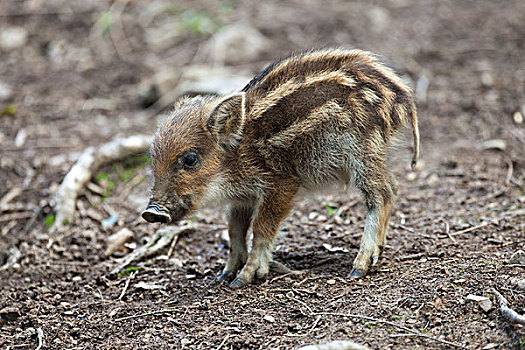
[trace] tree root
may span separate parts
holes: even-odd
[[[515,311],[511,309],[507,306],[507,301],[496,289],[492,288],[492,292],[494,293],[498,300],[500,304],[500,310],[502,314],[503,317],[508,321],[512,323],[515,323],[525,325],[525,316],[519,314]]]
[[[91,178],[94,172],[101,166],[108,163],[119,160],[134,154],[147,153],[152,140],[152,136],[142,135],[136,135],[125,138],[119,138],[98,147],[89,147],[84,151],[65,177],[58,190],[55,196],[55,205],[54,207],[56,215],[55,221],[50,232],[55,232],[71,222],[74,216],[76,208],[76,200],[80,192],[84,186]]]

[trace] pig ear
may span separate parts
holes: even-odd
[[[243,131],[245,118],[245,96],[244,92],[226,96],[217,106],[212,112],[207,121],[207,127],[218,142],[220,146],[226,149],[236,147],[243,135]]]

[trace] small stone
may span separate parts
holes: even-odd
[[[325,215],[320,215],[317,217],[317,221],[321,222],[325,222],[327,220],[327,216]]]
[[[82,277],[80,276],[74,276],[72,279],[72,281],[77,282],[81,281],[82,279]]]
[[[12,95],[12,90],[10,86],[2,82],[0,82],[0,101],[6,100],[9,99]]]
[[[326,283],[330,285],[334,285],[336,282],[336,280],[334,279],[328,279]]]
[[[115,316],[118,312],[120,308],[116,308],[114,309],[110,312],[108,316],[111,317]]]
[[[308,219],[311,221],[315,220],[319,214],[316,212],[311,212],[310,214],[309,212]]]
[[[412,181],[416,180],[417,176],[418,175],[414,172],[408,172],[406,175],[407,182],[408,181],[412,182]]]
[[[268,322],[273,323],[275,322],[275,318],[269,315],[265,315],[263,318],[264,320]]]
[[[486,345],[481,349],[484,350],[488,350],[497,348],[500,345],[495,343],[494,343],[490,343]]]
[[[516,124],[522,124],[524,119],[524,117],[522,113],[518,111],[513,114],[513,119]],[[1,97],[1,93],[0,94],[0,99]],[[1,88],[0,90],[1,91]]]
[[[506,148],[506,144],[505,140],[501,139],[491,139],[493,140],[488,140],[484,142],[483,142],[482,146],[484,150],[497,150],[504,151]]]
[[[493,307],[491,300],[487,298],[488,299],[486,299],[479,301],[478,305],[479,305],[481,309],[485,312],[487,312],[492,309],[492,305]]]
[[[517,283],[518,290],[519,289],[525,291],[525,279],[521,279],[523,280],[519,280]]]
[[[461,279],[454,280],[453,282],[457,284],[463,283],[466,282],[466,279],[461,278]]]
[[[20,312],[18,308],[16,307],[9,306],[0,310],[0,318],[7,321],[13,321],[20,317]]]
[[[15,146],[19,148],[23,146],[25,143],[27,139],[27,133],[26,129],[23,128],[18,131],[14,142]]]
[[[509,264],[514,264],[525,265],[525,252],[521,250],[518,250],[512,255],[508,261]]]
[[[3,30],[0,34],[0,48],[5,51],[9,51],[15,49],[23,47],[27,42],[28,33],[26,29],[22,27],[16,27],[12,26],[14,27],[9,27]]]

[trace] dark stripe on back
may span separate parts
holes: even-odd
[[[262,115],[253,122],[249,122],[246,126],[246,133],[252,134],[255,139],[268,139],[285,130],[291,125],[305,119],[314,109],[319,107],[334,99],[345,101],[349,93],[348,87],[333,81],[325,81],[302,88],[284,97],[275,105],[266,110]]]
[[[244,92],[257,92],[264,93],[272,90],[289,78],[294,77],[301,81],[308,76],[324,71],[335,71],[340,69],[349,61],[356,59],[356,56],[350,54],[346,55],[343,54],[335,56],[331,56],[329,51],[325,52],[328,57],[323,57],[323,51],[320,51],[320,57],[303,60],[304,56],[317,51],[313,50],[297,54],[292,54],[291,56],[275,61],[254,77],[242,90]],[[286,65],[279,67],[284,60],[289,60]],[[360,61],[357,55],[357,60]],[[274,71],[279,68],[279,71]]]

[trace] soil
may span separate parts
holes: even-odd
[[[0,267],[0,325],[0,349],[288,349],[335,340],[351,340],[374,349],[525,349],[525,328],[502,317],[491,287],[503,294],[516,312],[525,314],[525,292],[517,285],[525,276],[525,264],[508,262],[513,253],[525,247],[525,123],[525,3],[521,0],[487,1],[309,1],[220,2],[203,0],[172,3],[165,1],[54,1],[0,1],[0,32],[12,27],[24,27],[28,36],[22,46],[0,49],[0,83],[12,92],[0,94],[0,185]],[[216,281],[228,254],[221,236],[225,228],[224,208],[204,209],[193,217],[203,228],[180,236],[168,258],[168,251],[132,266],[117,277],[109,274],[121,258],[146,241],[159,226],[148,224],[139,215],[147,202],[149,166],[140,157],[102,168],[77,200],[78,214],[65,230],[50,233],[55,191],[81,151],[120,136],[154,132],[158,118],[152,108],[143,110],[140,92],[163,66],[182,70],[190,64],[211,64],[213,56],[203,49],[218,29],[242,21],[256,27],[269,41],[254,55],[227,57],[226,64],[235,71],[255,73],[271,61],[291,51],[313,47],[338,46],[353,47],[377,52],[416,88],[423,153],[416,171],[410,170],[410,136],[394,155],[392,167],[401,185],[390,226],[388,242],[380,264],[365,277],[355,281],[347,278],[358,250],[365,212],[358,195],[352,191],[305,197],[285,222],[277,243],[274,259],[303,274],[272,274],[266,279],[237,292]],[[135,238],[110,257],[104,257],[107,237],[124,228],[131,230]],[[117,214],[116,223],[102,228],[110,214]],[[492,303],[476,301],[472,296],[489,297]]]

